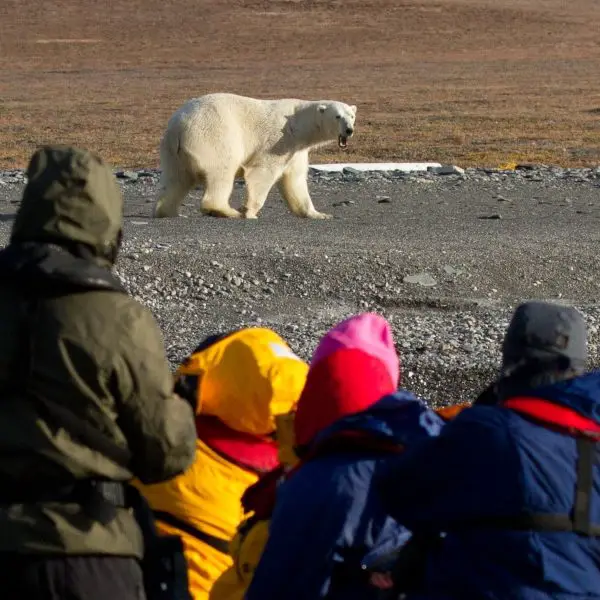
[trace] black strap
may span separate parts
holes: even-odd
[[[229,541],[209,534],[178,518],[170,513],[163,511],[154,510],[153,512],[156,519],[165,523],[205,543],[223,554],[229,554]]]
[[[577,465],[577,479],[573,517],[572,521],[573,525],[573,531],[586,536],[600,535],[600,533],[593,533],[594,526],[591,522],[591,498],[593,491],[593,470],[596,457],[597,448],[597,444],[595,440],[585,437],[577,437],[578,460]],[[596,526],[596,530],[600,530],[600,527]]]
[[[600,524],[592,524],[591,519],[591,497],[593,493],[594,471],[598,447],[597,442],[594,438],[579,436],[576,440],[578,453],[577,464],[577,475],[574,505],[572,515],[555,513],[524,513],[516,515],[475,517],[451,524],[445,531],[461,531],[484,528],[508,530],[551,532],[572,532],[588,537],[600,537]]]
[[[522,531],[559,532],[573,532],[582,533],[575,528],[574,522],[570,515],[555,513],[523,513],[518,515],[494,516],[487,516],[479,518],[470,518],[464,521],[454,523],[443,529],[449,532],[482,529],[492,529]],[[589,533],[583,534],[591,537],[600,537],[600,525],[590,524],[588,529]]]

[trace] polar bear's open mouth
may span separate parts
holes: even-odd
[[[346,148],[347,146],[347,137],[340,135],[338,137],[338,146],[341,148]]]

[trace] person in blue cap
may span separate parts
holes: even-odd
[[[586,328],[582,315],[573,308],[537,301],[520,304],[512,318],[502,347],[502,367],[498,379],[467,408],[445,426],[438,437],[430,439],[395,459],[381,472],[377,483],[384,505],[392,517],[410,529],[415,538],[442,534],[427,558],[422,587],[408,595],[408,599],[490,599],[534,600],[600,598],[600,471],[597,448],[600,437],[600,371],[586,373],[587,347]]]

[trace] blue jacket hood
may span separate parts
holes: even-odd
[[[404,446],[409,446],[418,441],[438,435],[444,425],[444,421],[421,400],[411,393],[405,390],[400,390],[392,394],[385,396],[367,410],[344,417],[319,433],[315,438],[313,444],[318,444],[336,435],[351,431],[364,433],[380,439],[385,439]]]

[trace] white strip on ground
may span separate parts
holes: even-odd
[[[441,163],[431,162],[422,162],[420,163],[344,163],[318,164],[310,165],[310,169],[329,172],[339,172],[348,167],[356,170],[365,172],[372,171],[402,171],[406,172],[419,171],[427,171],[427,167],[441,167]]]

